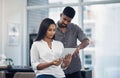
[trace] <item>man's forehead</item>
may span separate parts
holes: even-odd
[[[62,17],[66,19],[71,21],[73,19],[64,14],[62,14]]]

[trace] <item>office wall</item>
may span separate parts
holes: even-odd
[[[2,54],[2,0],[0,0],[0,54]]]
[[[25,34],[25,26],[26,28],[25,23],[25,1],[27,0],[1,0],[3,1],[2,6],[3,4],[3,8],[2,11],[4,12],[0,12],[1,13],[5,14],[3,15],[4,19],[2,19],[2,29],[4,30],[1,32],[5,34],[2,34],[3,38],[2,39],[4,45],[2,45],[3,52],[5,55],[5,56],[13,59],[15,65],[26,65],[26,62],[23,62],[26,60],[26,56],[25,49],[23,47],[26,45],[22,43],[26,42],[24,40],[25,36],[24,32]],[[8,29],[10,26],[11,25],[18,25],[19,29],[18,28],[19,32],[18,39],[18,44],[16,45],[9,45],[8,41],[9,39],[8,32],[9,34]],[[0,3],[0,7],[1,9],[1,5]],[[0,25],[0,30],[1,28],[1,27]],[[0,23],[1,26],[1,23],[0,21]],[[1,37],[1,33],[0,35]],[[0,19],[1,20],[1,17]]]

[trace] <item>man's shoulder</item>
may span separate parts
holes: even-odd
[[[78,24],[70,23],[69,26],[70,28],[75,29],[81,29],[80,26],[76,25]]]
[[[78,27],[80,27],[78,25],[74,23],[71,23],[67,25],[71,26]]]
[[[68,25],[72,26],[76,26],[78,25],[74,23],[70,23]]]

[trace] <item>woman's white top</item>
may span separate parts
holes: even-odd
[[[43,40],[39,41],[37,41],[33,42],[31,49],[31,63],[32,67],[36,74],[36,76],[44,74],[48,74],[53,75],[57,78],[61,78],[64,77],[64,73],[60,65],[58,66],[53,65],[44,69],[40,70],[37,70],[37,65],[41,63],[43,63],[50,62],[59,58],[60,58],[60,57],[62,53],[64,48],[62,43],[58,41],[54,40],[52,42],[52,48],[50,49],[47,43],[48,42],[46,42]]]

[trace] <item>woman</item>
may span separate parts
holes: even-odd
[[[61,55],[64,48],[62,43],[58,41],[55,41],[54,38],[55,33],[56,29],[56,27],[55,23],[52,19],[48,18],[45,18],[41,23],[38,34],[37,38],[35,42],[33,42],[31,49],[31,62],[33,69],[34,70],[36,74],[36,78],[61,78],[65,77],[64,74],[63,70],[60,68],[64,68],[63,69],[67,67],[68,66],[70,62],[72,57],[71,56],[70,54],[66,55],[66,57],[64,58],[60,58],[60,54]]]

